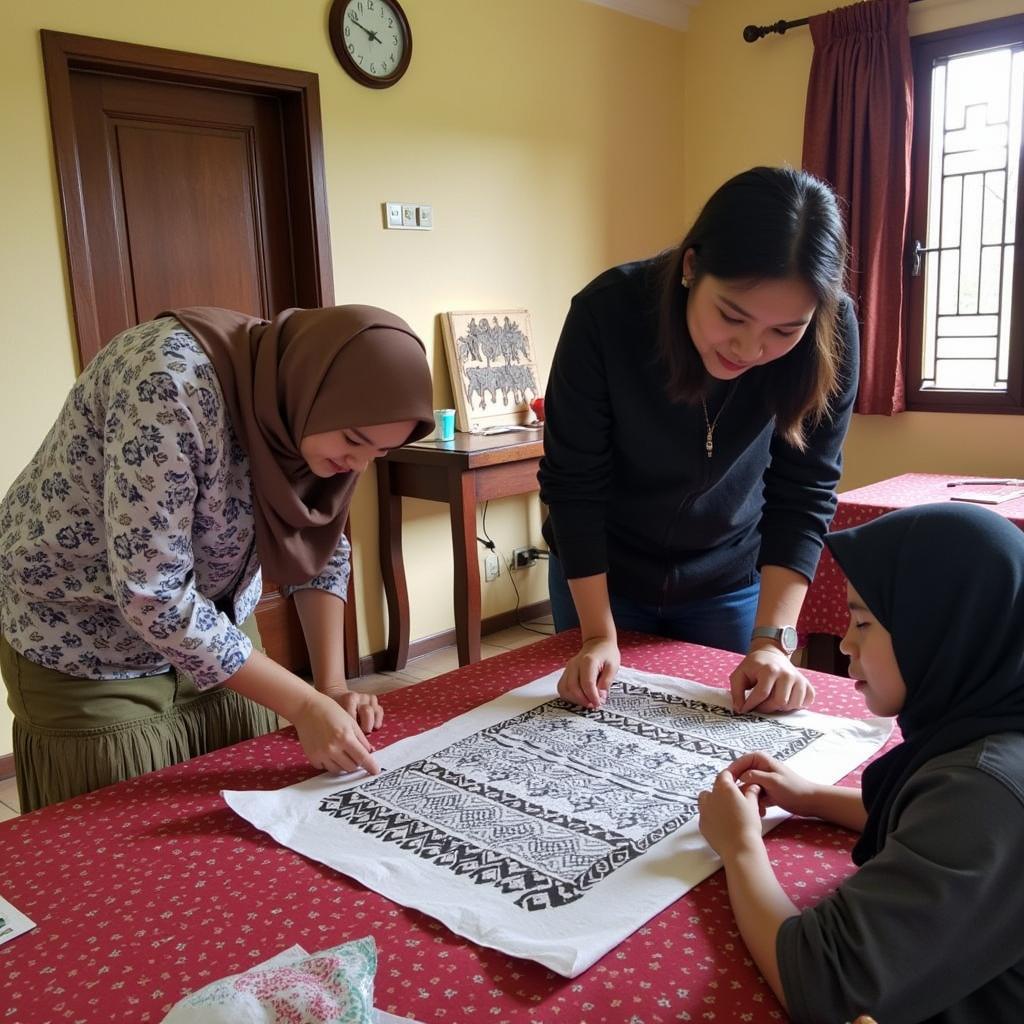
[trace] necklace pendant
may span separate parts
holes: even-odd
[[[705,442],[705,447],[708,459],[712,458],[713,454],[713,433],[711,429],[708,429]]]

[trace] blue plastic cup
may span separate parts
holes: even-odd
[[[455,417],[456,413],[454,409],[439,409],[434,411],[434,415],[437,439],[443,441],[450,441],[454,439],[455,427]]]

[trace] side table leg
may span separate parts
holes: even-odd
[[[410,611],[402,548],[402,498],[392,492],[391,481],[392,466],[387,462],[379,461],[376,466],[378,493],[379,556],[388,613],[388,634],[384,668],[393,671],[404,668],[408,658],[410,623]]]
[[[451,473],[449,480],[449,497],[454,561],[454,606],[459,664],[462,666],[480,661],[481,593],[477,553],[475,484],[473,472]]]

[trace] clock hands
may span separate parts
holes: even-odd
[[[350,12],[349,15],[350,20],[358,27],[365,32],[371,41],[375,41],[381,43],[382,41],[375,31],[368,29],[357,20],[354,13]]]

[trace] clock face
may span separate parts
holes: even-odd
[[[395,0],[335,0],[331,18],[331,42],[343,66],[356,80],[372,87],[382,87],[393,84],[401,77],[407,67],[411,53],[411,35],[406,17]]]

